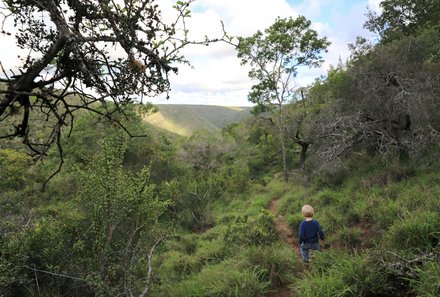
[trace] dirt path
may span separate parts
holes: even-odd
[[[299,260],[301,258],[298,241],[297,237],[294,235],[294,231],[288,225],[283,215],[277,215],[278,204],[279,200],[277,199],[273,199],[270,206],[270,211],[276,218],[276,228],[292,248]]]
[[[301,258],[299,250],[299,246],[297,238],[294,234],[294,232],[288,225],[283,215],[277,215],[278,204],[279,200],[277,199],[273,199],[269,209],[271,213],[275,216],[276,220],[276,229],[282,236],[293,250],[298,258],[299,259]],[[292,293],[286,288],[278,288],[273,292],[269,293],[266,297],[295,297],[293,293]]]

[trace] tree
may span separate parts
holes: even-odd
[[[319,123],[313,133],[322,139],[320,144],[316,146],[320,166],[331,164],[334,169],[334,164],[343,165],[343,158],[352,153],[367,153],[372,156],[379,156],[388,161],[412,160],[418,162],[429,159],[439,144],[439,103],[437,99],[439,92],[438,75],[440,58],[438,54],[440,49],[439,36],[434,28],[424,30],[415,36],[410,36],[374,46],[364,55],[358,55],[347,64],[347,68],[327,78],[326,84],[333,91],[326,96],[332,98],[326,110],[320,113]]]
[[[298,72],[298,66],[318,67],[322,62],[322,54],[327,48],[330,43],[326,38],[319,38],[317,32],[310,28],[311,22],[302,16],[296,18],[276,19],[275,23],[263,32],[259,31],[250,37],[239,37],[239,43],[237,47],[238,56],[241,60],[242,65],[250,65],[251,69],[248,75],[252,79],[258,81],[252,88],[248,96],[250,102],[257,104],[255,112],[276,112],[277,120],[272,122],[277,128],[279,139],[285,180],[288,181],[288,172],[286,158],[286,149],[284,131],[284,114],[283,105],[294,98],[295,89],[294,80]]]
[[[119,133],[106,138],[102,146],[102,154],[97,157],[86,170],[79,171],[82,187],[79,194],[80,208],[84,212],[83,219],[87,224],[87,231],[82,234],[86,248],[85,254],[90,257],[88,276],[94,278],[93,291],[99,295],[120,295],[133,296],[129,292],[137,287],[145,287],[143,283],[139,284],[139,280],[133,279],[133,275],[142,274],[148,270],[147,287],[151,271],[151,255],[146,256],[148,246],[152,254],[153,248],[165,238],[158,219],[166,210],[171,202],[155,197],[154,186],[150,181],[150,173],[148,167],[143,168],[139,173],[133,174],[123,169],[123,162],[127,148],[127,142],[126,135]]]
[[[72,128],[77,110],[87,110],[109,118],[113,124],[123,126],[111,116],[117,112],[123,112],[126,105],[135,101],[134,94],[143,102],[143,98],[170,92],[169,73],[177,73],[176,64],[188,62],[180,53],[181,49],[190,44],[208,44],[219,39],[212,40],[190,41],[184,20],[191,16],[189,6],[195,0],[178,1],[174,7],[178,13],[174,22],[166,23],[155,0],[127,0],[121,1],[99,0],[6,0],[0,10],[3,17],[1,34],[15,35],[18,46],[30,54],[22,58],[22,65],[17,65],[19,71],[7,70],[1,65],[0,83],[6,84],[0,90],[0,123],[9,127],[0,135],[0,139],[21,137],[33,156],[40,157],[46,154],[51,145],[57,145],[63,163],[60,139],[64,129]],[[20,28],[15,32],[9,32],[14,28],[7,28],[7,18],[13,18],[15,28]],[[43,121],[44,126],[37,122],[37,118]]]
[[[440,2],[437,0],[385,0],[380,3],[381,10],[380,14],[370,10],[367,15],[369,20],[365,23],[365,27],[371,31],[378,33],[384,42],[388,42],[401,37],[414,34],[421,29],[429,27],[436,27],[440,30]]]
[[[314,140],[312,134],[314,122],[314,119],[319,111],[319,106],[311,105],[306,98],[304,94],[305,89],[300,89],[299,92],[301,100],[297,102],[293,102],[286,106],[286,111],[284,133],[292,142],[300,147],[300,155],[298,164],[299,168],[303,168],[306,160],[307,153]]]

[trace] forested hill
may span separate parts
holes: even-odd
[[[0,70],[0,81],[6,86],[0,94],[0,297],[66,296],[177,297],[440,297],[440,0],[381,0],[379,13],[369,11],[366,27],[381,38],[377,40],[358,39],[350,45],[351,57],[306,88],[287,90],[299,64],[316,65],[322,63],[318,48],[324,51],[328,44],[304,17],[278,19],[268,29],[240,39],[237,51],[242,63],[251,67],[249,75],[254,83],[247,98],[257,106],[248,120],[250,108],[183,105],[158,105],[159,113],[151,113],[153,105],[134,103],[132,99],[170,90],[167,72],[173,72],[175,62],[184,61],[180,55],[172,56],[179,47],[180,25],[164,27],[155,0],[126,0],[122,6],[110,1],[61,1],[13,0],[0,7],[4,16],[14,17],[18,31],[5,21],[3,34],[15,31],[18,44],[32,53],[13,77]],[[305,264],[299,250],[299,227],[304,218],[300,210],[308,203],[325,234],[321,252],[313,251]],[[188,2],[176,1],[179,20],[190,16]],[[105,52],[106,48],[123,48],[127,55],[124,59]],[[197,130],[209,131],[184,138],[152,126],[146,122],[186,136]],[[184,38],[182,46],[191,44]]]
[[[163,105],[155,105],[158,107],[159,111],[153,114],[148,115],[144,117],[145,121],[156,126],[187,137],[196,131],[203,130],[210,132],[214,132],[219,130],[232,123],[238,122],[250,114],[251,107],[230,107],[218,106],[196,105],[161,104]]]

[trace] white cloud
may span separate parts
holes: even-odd
[[[202,39],[207,35],[213,38],[223,35],[220,20],[223,20],[227,32],[234,36],[248,36],[271,25],[277,17],[295,17],[299,14],[304,15],[312,21],[312,27],[319,32],[320,36],[327,36],[332,43],[325,57],[326,61],[320,69],[301,70],[297,78],[297,85],[305,85],[311,83],[315,78],[326,73],[331,65],[337,65],[339,57],[344,61],[349,55],[347,44],[355,41],[356,35],[369,35],[362,27],[365,20],[365,14],[367,5],[372,9],[378,9],[380,0],[349,1],[317,0],[304,0],[292,6],[287,0],[197,0],[191,5],[192,17],[188,20],[187,25],[193,38]],[[223,43],[208,46],[188,46],[182,52],[195,68],[179,65],[179,75],[171,77],[172,92],[168,103],[186,103],[220,105],[249,105],[247,94],[252,84],[247,76],[248,68],[241,66],[233,47]],[[13,39],[1,35],[2,53],[1,62],[10,66],[17,65],[17,49],[14,45]],[[170,20],[175,17],[175,11],[172,7],[176,0],[158,0],[163,12],[164,19]],[[151,100],[156,103],[166,102],[163,97]]]
[[[379,4],[384,0],[368,0],[368,4],[370,8],[376,11],[379,11],[380,10],[380,6]]]
[[[349,56],[347,44],[355,41],[356,36],[368,34],[363,28],[367,4],[376,4],[372,0],[361,2],[355,2],[350,5],[340,3],[330,0],[308,0],[292,7],[286,0],[274,0],[270,2],[263,0],[197,0],[193,8],[194,13],[192,19],[188,24],[190,30],[194,31],[195,35],[203,36],[206,35],[215,36],[220,33],[220,19],[224,21],[225,29],[231,34],[237,36],[248,36],[271,25],[276,17],[296,17],[299,13],[312,20],[312,27],[319,32],[320,36],[327,36],[332,43],[329,48],[329,52],[325,56],[326,62],[318,69],[301,69],[297,77],[297,85],[302,86],[309,84],[317,77],[326,74],[331,65],[336,65],[341,58],[344,62]],[[173,78],[172,83],[174,90],[171,94],[171,103],[188,103],[193,101],[200,103],[203,97],[204,104],[224,105],[234,103],[233,105],[250,105],[246,98],[252,83],[247,77],[248,69],[240,66],[234,49],[225,45],[207,47],[192,47],[183,51],[193,65],[194,69],[182,68],[178,77]],[[163,99],[153,101],[158,103],[163,102]],[[187,97],[186,92],[192,95]]]

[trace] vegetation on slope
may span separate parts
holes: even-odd
[[[437,152],[439,145],[439,52],[438,23],[429,22],[410,31],[384,26],[386,39],[375,46],[359,41],[353,48],[353,57],[345,64],[331,70],[327,78],[319,80],[304,92],[304,100],[285,105],[286,160],[290,183],[281,181],[283,164],[280,155],[280,141],[274,123],[278,115],[268,112],[226,127],[217,133],[198,132],[187,138],[172,136],[145,124],[137,109],[128,106],[129,117],[119,119],[125,127],[146,137],[129,139],[122,127],[109,120],[85,113],[78,117],[69,141],[62,139],[65,161],[62,171],[51,180],[44,193],[40,191],[42,184],[58,165],[59,159],[55,150],[49,150],[43,161],[31,167],[32,160],[17,142],[3,142],[0,151],[0,296],[271,296],[280,292],[294,296],[374,296],[431,297],[440,295],[440,165]],[[313,204],[330,246],[314,253],[310,265],[304,265],[277,227],[280,215],[289,226],[294,237],[302,217],[299,211],[304,204]]]
[[[238,122],[250,114],[250,107],[230,107],[216,106],[190,105],[161,104],[157,105],[158,111],[155,113],[144,116],[145,121],[153,125],[183,136],[189,136],[198,131],[217,132],[229,125]]]

